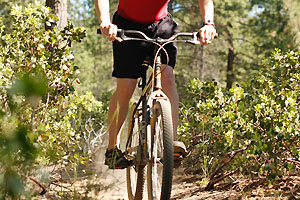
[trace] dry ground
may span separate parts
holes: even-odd
[[[295,176],[285,177],[280,181],[269,184],[263,179],[257,180],[251,180],[241,177],[234,177],[216,185],[215,189],[211,191],[204,191],[204,185],[200,182],[202,177],[195,175],[190,175],[184,174],[182,169],[177,169],[175,173],[171,200],[179,200],[181,199],[188,200],[256,200],[262,199],[263,200],[289,200],[300,199],[300,176]],[[80,199],[103,200],[128,200],[127,196],[125,176],[125,170],[115,170],[115,171],[103,169],[104,171],[98,175],[88,175],[79,177],[75,183],[71,184],[67,181],[59,182],[50,185],[49,190],[44,196],[39,196],[35,199]]]
[[[188,175],[181,176],[177,176],[174,182],[172,199],[199,200],[255,200],[260,200],[258,199],[267,200],[287,200],[300,199],[300,176],[295,176],[285,177],[280,181],[268,184],[265,179],[252,180],[242,177],[232,177],[232,179],[228,179],[224,182],[217,184],[214,190],[210,191],[205,191],[200,181],[200,177]]]
[[[210,191],[205,191],[204,186],[201,182],[201,175],[195,175],[185,174],[182,167],[175,170],[174,175],[172,194],[172,200],[230,200],[289,200],[300,199],[300,176],[292,175],[288,177],[284,177],[282,180],[269,184],[263,179],[251,180],[241,176],[233,176],[220,183],[215,186],[214,190]],[[108,170],[106,166],[103,165],[103,153],[100,153],[93,165],[88,167],[84,166],[78,173],[76,181],[74,181],[74,175],[71,173],[66,174],[64,170],[58,171],[52,176],[52,179],[57,181],[47,185],[43,183],[48,190],[45,195],[36,197],[35,199],[45,200],[68,199],[93,200],[127,200],[127,194],[125,176],[125,170]],[[40,193],[41,187],[35,186],[35,190]]]

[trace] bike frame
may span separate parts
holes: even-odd
[[[152,76],[149,77],[147,82],[147,73],[145,72],[141,78],[142,84],[141,83],[142,93],[136,105],[133,116],[136,114],[138,109],[140,109],[140,105],[143,105],[141,106],[142,112],[142,127],[143,127],[139,132],[141,140],[139,142],[139,146],[144,148],[140,149],[139,149],[134,161],[136,165],[146,165],[148,161],[149,157],[147,155],[147,140],[146,136],[147,128],[150,123],[148,106],[148,99],[154,100],[157,97],[162,97],[162,96],[166,97],[164,93],[160,90],[162,89],[161,82],[161,52],[159,52],[158,53],[159,49],[156,45],[155,48],[154,52],[157,56],[154,63]],[[131,142],[133,132],[131,132],[126,143],[126,149],[128,149],[128,147]],[[132,120],[132,123],[134,123],[134,120]],[[147,63],[148,67],[149,69],[149,65]],[[150,90],[151,94],[149,95]]]
[[[128,33],[133,34],[138,33],[136,34],[142,35],[144,39],[134,38],[130,38],[124,35],[125,31],[121,29],[120,34],[121,40],[139,40],[154,43],[155,47],[154,54],[155,55],[154,60],[152,76],[150,76],[147,82],[146,72],[141,79],[142,83],[141,86],[142,90],[142,94],[137,102],[134,112],[133,119],[141,104],[142,114],[142,129],[138,131],[141,139],[139,142],[139,148],[143,149],[138,149],[137,154],[134,159],[134,165],[141,165],[145,166],[149,160],[147,142],[147,129],[149,128],[151,112],[147,106],[148,105],[153,105],[156,99],[162,98],[169,101],[166,95],[162,92],[161,77],[161,50],[165,51],[163,47],[169,43],[174,42],[178,36],[184,36],[193,37],[193,40],[181,40],[184,42],[194,44],[199,44],[198,37],[198,33],[182,33],[176,34],[172,37],[168,39],[160,39],[162,38],[152,39],[148,38],[144,33],[137,31],[127,31]],[[131,132],[126,143],[126,150],[131,142],[133,132]],[[134,120],[131,121],[134,123]]]

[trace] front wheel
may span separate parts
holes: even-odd
[[[147,166],[148,196],[148,200],[169,200],[170,198],[172,185],[173,167],[173,127],[172,122],[171,107],[169,102],[165,99],[160,99],[154,102],[152,112],[153,112],[150,123],[151,127],[150,156],[150,161]]]

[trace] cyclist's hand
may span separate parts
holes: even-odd
[[[205,44],[204,45],[211,43],[211,42],[214,38],[216,34],[216,30],[214,26],[212,25],[205,25],[199,30],[200,36],[200,40],[201,44]]]
[[[114,41],[116,37],[117,33],[117,31],[118,27],[114,24],[110,23],[101,23],[100,26],[101,34],[105,36],[106,36],[109,41]]]

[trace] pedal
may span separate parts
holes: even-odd
[[[123,167],[116,167],[113,169],[126,169]]]
[[[173,153],[174,161],[175,162],[181,162],[183,160],[183,156],[179,153]]]

